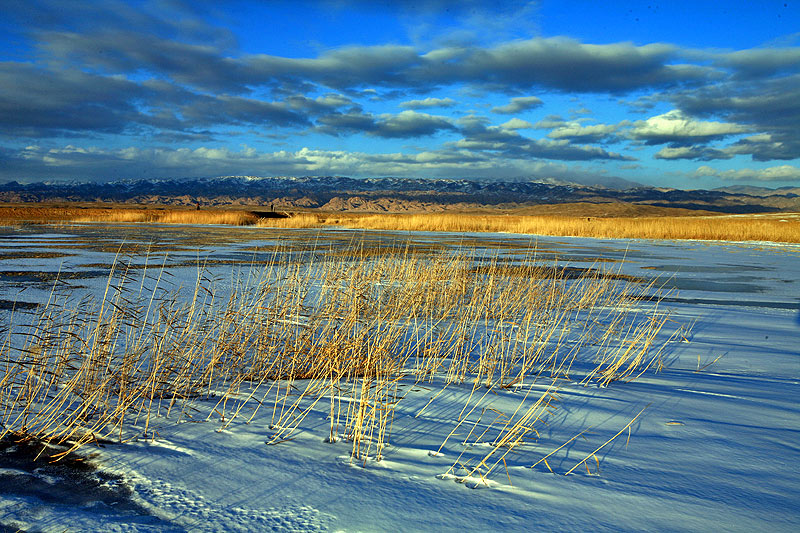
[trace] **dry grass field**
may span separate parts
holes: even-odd
[[[260,218],[258,214],[250,211],[231,209],[221,209],[211,208],[199,210],[195,208],[179,207],[132,206],[120,204],[109,205],[93,204],[12,204],[0,206],[0,224],[71,222],[172,223],[179,224],[209,224],[252,225]]]
[[[300,227],[335,226],[381,230],[414,231],[481,232],[499,232],[563,236],[574,236],[606,238],[689,239],[706,240],[745,241],[800,242],[800,217],[796,214],[764,215],[654,216],[628,217],[596,217],[549,215],[542,216],[522,215],[451,214],[415,214],[411,215],[391,214],[365,215],[353,214],[302,213],[283,220],[259,220],[257,225],[272,227]]]
[[[800,213],[779,213],[742,215],[715,214],[710,212],[626,204],[569,204],[536,206],[513,211],[494,212],[397,214],[337,213],[313,211],[289,213],[273,213],[242,208],[204,208],[136,206],[119,205],[107,206],[94,204],[30,205],[19,204],[0,206],[0,226],[24,223],[93,222],[200,224],[252,225],[280,228],[309,228],[331,226],[380,230],[451,232],[499,232],[561,236],[578,236],[604,238],[689,239],[736,241],[800,242]]]

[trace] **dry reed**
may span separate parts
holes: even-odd
[[[127,440],[143,433],[152,437],[154,420],[189,417],[190,409],[213,397],[216,401],[207,416],[218,418],[225,428],[236,418],[254,417],[261,408],[272,411],[268,444],[290,441],[309,413],[322,409],[328,414],[327,441],[349,441],[353,461],[380,460],[391,437],[395,408],[402,399],[400,385],[443,380],[444,386],[469,386],[472,390],[454,428],[473,426],[468,439],[491,444],[489,453],[455,462],[451,471],[464,467],[467,478],[486,479],[510,458],[538,435],[537,427],[557,405],[556,391],[565,378],[606,385],[615,380],[632,380],[648,368],[660,368],[663,355],[663,329],[669,317],[655,306],[643,310],[631,306],[643,294],[651,295],[654,288],[595,273],[572,280],[557,268],[542,269],[534,263],[535,250],[520,258],[513,274],[494,257],[481,257],[482,268],[475,269],[475,251],[422,255],[395,248],[383,254],[363,253],[363,246],[355,242],[345,261],[339,253],[317,253],[305,263],[284,261],[278,249],[268,262],[233,280],[233,288],[222,294],[202,267],[190,294],[167,290],[162,268],[133,269],[120,261],[110,273],[104,296],[95,302],[51,299],[34,321],[11,326],[0,352],[0,439],[8,434],[68,444],[68,452],[99,439]],[[497,413],[492,422],[475,431],[482,419],[471,418],[490,391],[529,387],[513,413]],[[539,395],[531,387],[537,379],[551,384]]]
[[[77,216],[71,219],[75,222],[100,222],[181,224],[195,224],[251,225],[256,223],[258,218],[255,214],[243,211],[225,210],[161,210],[151,209],[108,209],[110,210],[97,211],[85,216]]]
[[[378,215],[317,217],[317,224],[340,224],[344,226],[371,229],[409,231],[484,232],[503,232],[527,234],[605,238],[684,239],[738,241],[800,242],[800,217],[790,215],[769,217],[759,216],[649,217],[624,217],[602,218],[567,216],[524,216],[502,215],[436,214],[416,214],[412,215]]]
[[[722,241],[743,241],[800,242],[800,217],[795,213],[783,213],[744,215],[684,216],[631,216],[597,217],[554,215],[477,214],[463,213],[387,214],[334,213],[316,212],[287,213],[285,218],[266,218],[253,211],[211,208],[199,210],[176,208],[140,208],[118,207],[110,208],[46,207],[17,206],[0,209],[0,224],[16,224],[22,222],[51,222],[55,221],[145,223],[254,225],[273,228],[313,228],[327,226],[340,226],[354,228],[401,231],[466,232],[501,232],[527,234],[608,238],[687,239]]]

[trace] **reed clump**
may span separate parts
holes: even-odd
[[[606,238],[681,239],[686,240],[800,242],[800,216],[796,213],[779,213],[744,215],[678,216],[607,216],[545,215],[451,213],[380,214],[308,211],[277,214],[233,209],[205,208],[201,210],[181,208],[131,208],[127,207],[97,208],[20,206],[3,208],[0,212],[0,224],[17,224],[21,222],[103,222],[138,223],[255,225],[266,228],[316,228],[331,226],[376,230],[450,232],[490,232]]]
[[[491,444],[488,455],[458,459],[451,470],[466,468],[468,478],[484,480],[539,434],[537,429],[556,406],[559,384],[573,381],[603,385],[637,378],[643,371],[662,367],[665,347],[676,333],[664,335],[670,316],[655,305],[641,304],[643,294],[651,297],[656,288],[592,270],[579,277],[536,265],[534,250],[520,256],[513,271],[496,257],[479,257],[481,268],[475,268],[477,252],[417,254],[400,249],[364,254],[354,242],[351,254],[317,252],[304,261],[286,260],[278,249],[270,260],[236,276],[224,290],[199,266],[194,287],[187,292],[167,287],[165,269],[137,268],[120,261],[109,274],[105,295],[95,300],[52,299],[31,319],[10,324],[0,352],[0,439],[7,435],[67,444],[66,454],[101,438],[122,442],[143,435],[152,437],[154,423],[195,417],[201,405],[226,428],[236,420],[251,420],[259,413],[270,418],[268,444],[290,441],[312,411],[327,414],[326,441],[347,441],[354,461],[381,460],[392,433],[394,414],[408,384],[433,383],[472,390],[454,429],[473,426],[467,440]],[[482,401],[491,391],[527,390],[514,411],[497,414],[487,426]],[[532,385],[549,382],[543,393]]]
[[[441,213],[417,214],[366,214],[317,212],[294,214],[286,219],[262,219],[257,224],[264,227],[307,228],[334,226],[375,230],[449,232],[491,232],[585,237],[736,241],[800,242],[800,217],[792,214],[774,215],[704,216],[604,217],[512,215],[489,214]]]
[[[260,227],[281,228],[313,228],[331,224],[332,220],[322,214],[310,213],[295,213],[283,218],[262,218],[257,221],[256,225]]]
[[[186,224],[200,225],[209,224],[238,225],[253,225],[259,220],[258,216],[250,212],[233,210],[169,210],[147,209],[110,209],[106,210],[95,210],[90,214],[71,218],[75,222],[98,222],[137,223]]]
[[[349,216],[340,223],[349,227],[372,229],[408,231],[485,232],[502,232],[543,235],[612,238],[675,239],[741,241],[800,242],[800,217],[789,214],[782,216],[759,216],[647,217],[616,217],[610,218],[567,216],[540,216],[484,215],[439,213],[435,214]]]

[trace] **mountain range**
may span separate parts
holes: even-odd
[[[283,210],[316,209],[328,211],[391,212],[427,212],[453,210],[516,209],[547,204],[584,203],[619,203],[732,213],[800,211],[800,188],[771,189],[747,186],[734,186],[711,190],[685,190],[642,186],[624,189],[559,182],[452,179],[420,179],[387,177],[358,179],[340,176],[270,177],[241,176],[206,178],[121,180],[108,182],[39,182],[23,184],[13,181],[0,184],[0,202],[12,203],[61,202],[93,202],[143,204],[223,206],[232,205],[264,206]]]

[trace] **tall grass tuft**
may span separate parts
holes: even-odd
[[[641,296],[653,297],[653,285],[629,283],[613,273],[595,270],[575,280],[561,269],[536,265],[534,250],[518,258],[514,268],[468,248],[457,253],[413,254],[404,249],[368,250],[354,242],[351,250],[319,251],[304,261],[288,260],[278,249],[268,261],[235,278],[223,292],[201,267],[192,291],[174,291],[165,285],[166,270],[134,269],[120,261],[109,274],[104,296],[95,302],[52,298],[34,320],[12,325],[0,351],[0,434],[67,444],[70,452],[99,439],[125,440],[154,433],[154,421],[186,419],[211,400],[206,417],[218,419],[227,428],[234,420],[253,419],[258,412],[269,417],[268,445],[291,440],[310,413],[321,410],[327,414],[326,441],[348,443],[353,461],[381,460],[392,435],[395,408],[407,394],[402,387],[425,382],[472,390],[453,430],[478,425],[473,416],[486,411],[480,401],[493,390],[528,390],[514,412],[497,414],[489,425],[467,437],[474,443],[489,442],[491,452],[469,463],[460,459],[453,469],[465,467],[468,477],[483,479],[498,472],[499,465],[536,435],[547,414],[556,407],[558,384],[573,381],[603,385],[630,379],[662,365],[665,327],[670,317],[655,305],[640,304]],[[540,394],[530,387],[537,381],[551,384]]]

